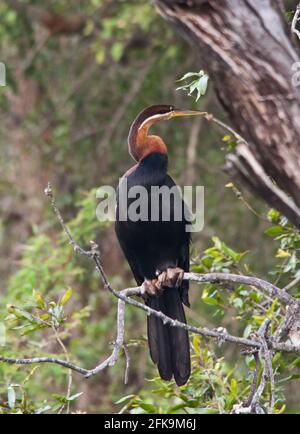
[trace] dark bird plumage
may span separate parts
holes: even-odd
[[[142,285],[145,279],[157,279],[157,273],[172,268],[178,267],[189,272],[189,233],[185,231],[186,220],[174,221],[174,197],[171,203],[170,221],[163,221],[162,217],[165,205],[164,201],[159,201],[158,221],[121,221],[119,213],[119,203],[117,207],[116,232],[118,239],[138,285]],[[129,150],[137,164],[125,174],[121,183],[126,179],[128,189],[135,186],[143,186],[147,188],[148,204],[148,211],[150,211],[152,196],[151,187],[172,187],[176,185],[167,173],[168,163],[167,150],[166,146],[160,137],[148,135],[148,129],[152,124],[165,119],[169,119],[169,114],[175,109],[171,106],[160,105],[149,107],[139,114],[131,127],[128,139]],[[148,339],[151,358],[158,367],[161,378],[165,380],[171,380],[173,376],[178,386],[186,383],[190,375],[190,349],[188,332],[181,328],[164,325],[161,319],[152,315],[147,317]],[[149,296],[145,299],[145,303],[152,308],[162,312],[168,316],[181,322],[186,322],[183,303],[189,307],[188,294],[188,282],[183,281],[179,287],[165,288],[156,296]],[[134,199],[128,199],[127,210]],[[185,205],[180,197],[180,201],[183,211]]]

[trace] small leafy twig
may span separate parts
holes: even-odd
[[[188,83],[177,88],[176,90],[182,90],[187,91],[190,96],[196,91],[197,92],[196,99],[195,97],[196,103],[200,98],[200,97],[206,94],[208,83],[209,77],[202,69],[201,71],[197,73],[195,72],[191,72],[187,73],[176,82],[180,82],[185,81],[188,79],[192,79],[192,81]]]

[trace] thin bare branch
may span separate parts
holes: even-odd
[[[72,383],[73,382],[72,369],[68,369],[68,381],[66,398],[67,406],[67,414],[69,414],[70,408],[70,401],[69,399],[71,395]],[[68,351],[66,347],[60,337],[57,329],[53,326],[52,326],[55,336],[55,338],[62,350],[65,355],[67,362],[71,361],[70,360]],[[66,403],[64,403],[58,412],[58,413],[62,413],[65,407]]]
[[[300,284],[300,275],[297,277],[287,285],[283,288],[286,291],[288,291],[293,288],[299,284]]]
[[[299,3],[296,8],[296,10],[292,21],[291,28],[292,33],[294,33],[300,40],[300,31],[297,30],[296,27],[298,23],[300,20],[300,3]]]
[[[257,414],[272,414],[275,403],[275,384],[272,363],[273,352],[269,348],[268,342],[269,338],[268,333],[268,329],[271,321],[267,318],[263,322],[259,329],[257,334],[261,345],[259,352],[255,356],[256,364],[254,377],[249,398],[244,402],[240,404],[234,405],[232,412],[234,414],[248,414],[252,413]],[[271,388],[271,396],[269,409],[264,408],[261,402],[262,395],[265,390],[267,385],[270,381]],[[258,374],[260,364],[263,364],[263,372],[259,384],[257,384]]]

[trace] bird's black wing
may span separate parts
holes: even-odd
[[[121,247],[129,265],[136,281],[139,286],[143,284],[144,278],[141,272],[140,271],[138,264],[139,263],[135,255],[134,249],[132,248],[131,247],[130,239],[128,240],[126,236],[126,228],[124,231],[124,222],[121,227],[120,222],[116,221],[115,226],[115,231],[119,241]]]
[[[190,232],[186,232],[184,228],[185,224],[190,224],[190,222],[185,218],[184,225],[181,227],[185,234],[180,234],[182,237],[182,241],[180,250],[178,253],[178,267],[182,269],[186,272],[189,272],[190,266],[190,253],[189,255],[191,237]],[[190,307],[189,298],[188,300],[189,281],[183,281],[180,289],[180,293],[182,301],[187,307]],[[174,180],[167,174],[166,180],[166,184],[170,187],[176,186]],[[188,207],[182,199],[183,212],[183,216],[188,216],[189,212]]]

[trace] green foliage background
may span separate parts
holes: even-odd
[[[115,238],[112,226],[100,224],[96,218],[96,188],[104,184],[117,185],[118,178],[133,164],[127,152],[126,138],[132,120],[143,107],[156,103],[169,103],[179,107],[208,110],[220,117],[225,117],[216,101],[211,82],[207,95],[196,102],[181,91],[176,91],[176,81],[188,71],[205,70],[205,59],[196,59],[193,52],[158,15],[150,2],[140,0],[126,1],[95,0],[70,2],[52,0],[47,7],[53,14],[70,19],[75,16],[84,17],[84,25],[74,33],[51,33],[41,18],[48,10],[36,1],[3,1],[0,6],[0,37],[1,59],[7,66],[7,86],[0,88],[1,133],[0,226],[0,289],[1,293],[0,318],[7,328],[6,345],[0,348],[1,354],[14,357],[52,355],[64,356],[51,325],[57,321],[59,336],[67,348],[71,360],[85,367],[92,367],[108,355],[115,336],[116,301],[101,285],[92,264],[86,259],[74,254],[52,213],[43,191],[48,181],[54,185],[60,207],[76,240],[85,248],[92,239],[99,244],[105,268],[114,287],[122,289],[134,283]],[[74,373],[70,401],[66,401],[68,371],[56,365],[20,366],[0,364],[0,412],[55,412],[71,410],[81,412],[129,412],[164,413],[187,412],[205,413],[228,412],[249,393],[251,379],[248,374],[254,367],[253,357],[240,357],[239,350],[225,344],[219,346],[191,335],[193,350],[193,374],[188,384],[179,390],[173,383],[160,382],[148,355],[144,314],[130,306],[126,312],[126,333],[131,362],[128,385],[124,384],[124,357],[114,367],[87,381]],[[170,121],[155,127],[168,144],[170,156],[170,174],[183,185],[193,172],[192,183],[205,186],[205,229],[194,237],[192,251],[194,272],[229,271],[258,275],[282,285],[299,275],[299,234],[274,210],[269,211],[257,199],[239,192],[220,170],[226,152],[232,148],[230,138],[223,138],[218,131],[204,123],[199,126],[195,160],[187,163],[196,121],[188,120]],[[192,311],[187,312],[189,323],[201,326],[225,327],[234,334],[248,336],[257,329],[265,317],[270,317],[274,329],[285,314],[278,302],[266,300],[262,294],[242,286],[234,288],[207,285],[191,289]],[[299,358],[278,355],[274,359],[278,389],[276,411],[297,411]],[[300,288],[296,286],[293,291],[297,295]]]

